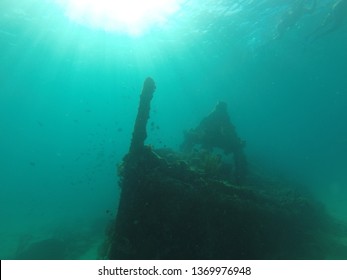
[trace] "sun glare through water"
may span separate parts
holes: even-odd
[[[56,0],[64,9],[67,16],[73,21],[91,27],[91,28],[102,29],[109,32],[117,32],[137,36],[142,34],[147,31],[152,27],[166,24],[170,16],[177,12],[180,8],[180,5],[186,0]]]

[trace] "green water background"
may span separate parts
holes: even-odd
[[[147,142],[158,148],[167,147],[177,149],[183,138],[183,131],[197,125],[200,119],[209,113],[219,100],[227,101],[231,118],[240,136],[247,141],[246,151],[253,168],[267,171],[271,176],[293,180],[306,184],[331,213],[341,219],[347,219],[347,77],[347,23],[335,32],[314,41],[308,39],[309,34],[319,25],[334,1],[320,0],[314,13],[304,16],[278,39],[274,39],[276,25],[291,5],[291,1],[264,0],[260,1],[186,1],[165,27],[155,27],[141,36],[134,37],[86,27],[70,21],[62,9],[51,1],[30,0],[19,1],[0,0],[0,258],[12,258],[21,243],[53,237],[89,239],[90,248],[84,248],[78,258],[95,258],[107,224],[115,215],[119,194],[116,167],[128,150],[143,80],[149,75],[156,81],[157,89],[153,102]]]

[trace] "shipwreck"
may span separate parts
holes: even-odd
[[[271,183],[260,176],[255,176],[249,168],[245,153],[245,141],[240,139],[228,116],[226,103],[220,102],[210,114],[202,120],[198,126],[186,132],[181,151],[173,151],[169,149],[156,149],[145,144],[147,133],[146,127],[150,114],[150,104],[156,89],[155,81],[148,77],[144,82],[129,151],[118,168],[120,180],[121,195],[116,218],[107,236],[102,257],[109,259],[308,259],[347,258],[347,244],[341,241],[347,232],[346,226],[330,217],[321,204],[293,189]],[[223,157],[214,151],[217,149],[233,157],[233,162],[224,162]]]

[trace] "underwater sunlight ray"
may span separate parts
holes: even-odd
[[[80,0],[55,0],[64,8],[65,12],[69,19],[92,28],[101,29],[110,32],[116,32],[123,33],[134,36],[140,35],[149,30],[151,27],[165,24],[170,16],[177,12],[180,8],[180,5],[186,0],[149,0],[145,1],[137,0]]]

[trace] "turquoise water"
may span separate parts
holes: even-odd
[[[77,22],[67,16],[67,11],[53,0],[36,0],[18,1],[0,0],[0,259],[14,258],[23,247],[43,239],[62,240],[74,245],[67,248],[72,258],[94,259],[108,224],[114,219],[120,192],[116,170],[117,164],[128,151],[142,84],[147,75],[156,80],[157,88],[153,102],[147,143],[157,147],[178,148],[183,139],[183,131],[196,126],[200,120],[210,112],[219,100],[227,101],[231,118],[240,136],[247,141],[246,154],[255,168],[267,170],[273,176],[297,181],[307,186],[336,218],[347,220],[347,81],[346,76],[347,54],[347,14],[342,25],[332,32],[312,39],[310,35],[322,23],[335,1],[321,0],[312,12],[302,14],[277,37],[275,28],[292,7],[292,0],[234,1],[230,0],[180,1],[180,7],[162,23],[141,29],[141,34],[132,34]]]

